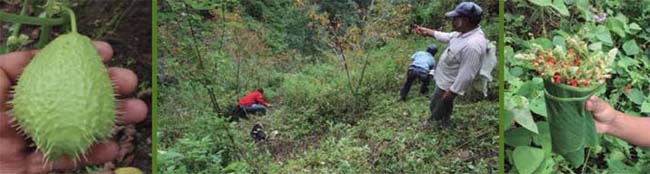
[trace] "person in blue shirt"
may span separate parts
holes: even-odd
[[[411,56],[411,62],[409,65],[408,70],[405,77],[406,79],[404,84],[400,92],[400,96],[399,101],[405,101],[412,84],[417,79],[419,79],[421,83],[420,94],[426,95],[429,89],[428,88],[429,82],[431,81],[431,77],[429,76],[429,72],[435,68],[435,61],[434,56],[437,51],[437,45],[429,45],[426,51],[419,51],[415,53]]]

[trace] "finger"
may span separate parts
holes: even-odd
[[[24,68],[28,64],[32,57],[36,54],[37,50],[33,50],[29,51],[26,51],[14,52],[2,55],[0,55],[0,68],[5,74],[7,78],[11,81],[15,81],[17,78],[19,74],[21,74]]]
[[[3,113],[1,114],[0,115],[0,138],[21,138],[13,126],[14,123],[11,120],[11,116],[10,118],[8,114]]]
[[[26,143],[21,135],[19,135],[15,128],[11,126],[14,124],[11,120],[11,116],[10,118],[9,115],[2,113],[0,116],[0,154],[7,155],[3,157],[0,157],[0,161],[4,160],[8,160],[10,161],[15,158],[23,158],[22,154],[25,147],[26,147]]]
[[[4,113],[5,112],[8,110],[9,110],[10,106],[7,101],[9,101],[10,91],[12,84],[8,76],[5,71],[0,71],[0,112]],[[0,132],[2,128],[3,127],[0,127]],[[0,60],[2,60],[1,57]]]
[[[596,132],[599,133],[605,133],[607,128],[607,125],[599,122],[597,120],[595,123]]]
[[[593,113],[599,113],[605,110],[606,106],[603,105],[606,104],[606,103],[597,97],[595,96],[591,96],[585,103],[585,109]]]
[[[104,62],[108,62],[111,58],[113,55],[113,50],[111,46],[107,42],[101,41],[93,41],[93,42],[95,46],[98,51],[99,55],[102,57],[102,61]]]
[[[116,67],[109,67],[108,70],[109,75],[114,84],[115,89],[115,93],[119,95],[127,95],[135,91],[137,84],[138,79],[137,78],[136,74],[132,71],[128,69]]]
[[[148,112],[148,108],[145,102],[139,99],[131,98],[133,99],[128,99],[124,100],[119,103],[118,111],[119,115],[118,120],[118,124],[133,124],[141,122],[146,118]]]
[[[41,152],[37,152],[29,156],[30,164],[30,171],[44,172],[48,172],[54,170],[61,170],[74,169],[80,166],[91,164],[99,164],[107,162],[112,160],[116,158],[119,152],[119,145],[111,140],[110,142],[102,143],[95,144],[91,146],[86,154],[79,157],[80,159],[75,160],[68,157],[63,157],[55,161],[48,161],[47,164],[43,165],[46,162],[44,156]]]

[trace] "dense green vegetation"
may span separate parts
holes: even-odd
[[[650,1],[645,1],[577,0],[572,1],[552,0],[517,0],[507,2],[505,17],[505,58],[506,65],[505,76],[506,89],[505,94],[505,130],[506,172],[517,173],[650,173],[650,149],[637,147],[612,136],[600,135],[598,145],[587,148],[585,165],[578,167],[571,166],[569,161],[552,151],[542,80],[531,65],[531,61],[516,59],[515,54],[526,53],[534,43],[546,49],[566,45],[562,35],[580,34],[583,40],[587,41],[589,52],[606,52],[613,48],[620,50],[611,66],[613,68],[612,75],[595,94],[606,101],[616,109],[628,114],[638,116],[647,116],[650,112],[650,75],[650,49],[646,48],[650,40],[650,30],[641,26],[650,26]]]
[[[169,0],[161,3],[159,11],[159,62],[158,172],[165,173],[493,173],[497,172],[498,142],[498,96],[497,83],[491,83],[489,96],[484,99],[478,91],[459,98],[452,121],[456,124],[453,129],[445,130],[423,126],[422,122],[430,116],[428,96],[417,95],[417,90],[412,90],[408,102],[396,102],[410,55],[435,42],[430,38],[416,36],[409,30],[412,23],[449,30],[449,25],[443,14],[456,6],[457,2],[427,1],[360,1],[340,0],[323,2],[307,0],[248,0],[202,1],[198,3]],[[229,123],[229,112],[240,97],[258,87],[264,87],[266,99],[274,105],[269,114]],[[497,38],[497,1],[479,3],[484,7],[485,19],[481,26],[491,41]],[[256,144],[248,133],[256,122],[263,123],[269,137],[268,141]]]

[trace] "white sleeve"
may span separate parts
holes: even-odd
[[[453,35],[453,33],[447,32],[434,31],[433,33],[433,37],[437,40],[446,44],[449,43],[450,40]]]

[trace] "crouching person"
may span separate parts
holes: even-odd
[[[264,90],[261,88],[249,93],[240,99],[238,103],[241,108],[246,114],[250,114],[261,113],[265,116],[267,109],[271,107],[271,105],[266,102],[263,97]]]
[[[399,101],[405,101],[407,96],[414,81],[418,80],[421,82],[420,93],[425,96],[428,93],[429,87],[428,88],[431,78],[428,73],[435,68],[435,62],[434,57],[437,51],[436,45],[429,45],[426,51],[419,51],[415,53],[411,56],[411,62],[409,65],[408,70],[406,74],[406,79],[404,84],[400,92],[400,96]]]

